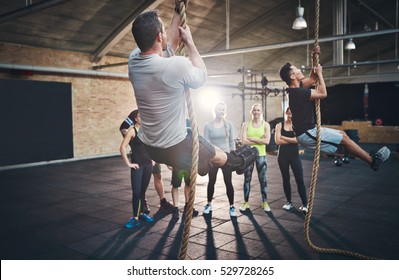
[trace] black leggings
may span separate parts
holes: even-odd
[[[133,217],[138,217],[143,206],[145,202],[146,191],[150,181],[152,172],[152,162],[147,164],[140,164],[139,169],[135,169],[131,168],[131,179],[132,195],[132,199]]]
[[[234,189],[232,183],[232,171],[231,171],[226,168],[219,168],[222,170],[223,174],[224,181],[226,188],[226,192],[230,205],[234,205]],[[216,180],[219,167],[217,167],[213,166],[209,171],[208,175],[209,179],[208,185],[207,188],[207,196],[208,202],[211,202],[213,198],[215,187]]]
[[[300,196],[303,205],[307,205],[307,199],[306,188],[304,182],[302,165],[299,156],[289,157],[278,155],[278,162],[281,173],[283,180],[283,186],[285,195],[288,202],[291,202],[291,190],[290,177],[289,166],[291,166],[296,182],[299,196]]]

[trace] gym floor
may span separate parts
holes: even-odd
[[[184,214],[177,220],[172,220],[170,214],[159,211],[159,199],[151,181],[146,195],[154,218],[154,223],[143,223],[140,227],[129,230],[122,227],[131,216],[131,199],[130,174],[120,157],[105,158],[0,171],[1,203],[0,255],[2,260],[13,259],[63,260],[104,259],[178,259],[184,227]],[[261,207],[261,198],[256,171],[254,173],[249,203],[251,210],[241,214],[238,209],[243,201],[243,175],[233,174],[233,184],[235,188],[235,204],[238,216],[231,219],[228,212],[229,207],[221,172],[219,172],[211,215],[202,215],[202,210],[206,202],[207,177],[198,176],[196,189],[195,208],[200,211],[200,215],[192,219],[187,254],[188,259],[284,259],[288,260],[325,259],[353,259],[349,256],[318,253],[310,249],[304,240],[304,215],[296,209],[301,205],[293,175],[291,179],[294,209],[290,211],[282,210],[285,200],[276,155],[268,155],[267,181],[268,185],[268,199],[272,212],[266,214]],[[399,259],[399,161],[395,153],[396,145],[388,145],[393,154],[377,173],[361,161],[354,159],[340,167],[335,166],[334,158],[321,156],[310,233],[310,238],[315,246],[348,250],[378,259]],[[306,149],[302,159],[306,186],[310,187],[313,159],[313,153]],[[170,187],[171,172],[163,165],[163,176],[167,200],[171,200]],[[377,149],[380,145],[362,145],[366,150]],[[182,188],[180,194],[180,209],[184,206]]]

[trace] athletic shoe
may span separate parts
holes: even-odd
[[[178,207],[174,207],[172,214],[172,219],[179,219],[180,214],[179,213]]]
[[[249,205],[249,203],[248,202],[244,202],[240,208],[238,209],[241,211],[245,211],[250,208]]]
[[[238,156],[242,158],[242,164],[238,169],[237,167],[236,172],[239,176],[240,175],[244,173],[247,167],[248,167],[255,162],[259,155],[259,150],[255,147],[251,147],[246,145],[242,145],[239,149],[233,152]]]
[[[386,161],[389,158],[390,154],[390,150],[385,146],[375,153],[370,153],[371,157],[372,155],[372,160],[373,160],[370,166],[374,171],[377,171],[382,163]]]
[[[132,217],[125,225],[124,227],[128,229],[131,229],[140,225],[140,224],[139,220],[137,220]]]
[[[235,207],[233,206],[231,206],[229,210],[229,213],[231,217],[233,217],[237,216],[235,211]]]
[[[199,211],[198,211],[194,208],[193,210],[192,217],[197,217],[199,213]],[[184,214],[185,212],[186,214],[187,204],[185,204],[184,210]]]
[[[251,148],[251,147],[247,145],[243,145],[237,149],[236,150],[229,153],[225,153],[227,154],[227,160],[225,166],[226,167],[230,169],[231,171],[235,171],[239,175],[244,173],[246,168],[255,162],[258,157],[259,153],[258,149],[254,147]]]
[[[285,210],[287,210],[287,211],[293,208],[293,206],[291,202],[287,202],[282,208]]]
[[[308,211],[308,205],[303,205],[299,207],[299,210],[303,212],[305,215]]]
[[[270,212],[271,210],[267,202],[263,202],[262,204],[262,208],[263,208],[265,212]]]
[[[140,219],[145,221],[148,222],[153,222],[154,220],[153,218],[144,213],[143,212],[140,216]]]
[[[160,200],[160,210],[164,211],[173,212],[174,206],[164,198],[165,199]]]
[[[203,212],[203,214],[209,214],[210,212],[211,210],[212,212],[212,205],[208,203],[208,204],[205,205]]]

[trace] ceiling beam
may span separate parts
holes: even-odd
[[[130,15],[127,16],[97,48],[94,52],[92,58],[92,62],[97,62],[103,58],[111,49],[131,31],[131,25],[135,18],[145,10],[155,9],[166,0],[152,0],[150,1],[143,1],[143,3],[135,9],[133,11]]]
[[[3,14],[0,17],[0,24],[20,17],[28,15],[32,13],[40,11],[53,6],[61,4],[70,0],[44,0],[37,3],[25,6],[25,7]]]

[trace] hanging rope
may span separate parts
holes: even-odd
[[[315,99],[316,115],[317,138],[315,154],[313,164],[312,176],[310,190],[309,198],[308,211],[305,218],[305,240],[309,247],[313,250],[319,253],[330,254],[337,254],[349,256],[354,258],[371,260],[375,258],[364,255],[350,251],[338,249],[324,248],[319,247],[315,245],[311,242],[310,237],[309,231],[315,193],[317,178],[319,167],[320,152],[321,138],[320,136],[321,128],[320,99]],[[315,7],[315,36],[314,49],[318,48],[319,46],[318,40],[319,36],[320,4],[320,0],[316,0]],[[319,53],[313,53],[313,67],[317,66],[319,63]],[[316,82],[316,89],[318,86],[318,82]]]
[[[194,112],[191,96],[189,89],[186,89],[186,100],[193,137],[192,164],[190,176],[190,185],[189,196],[186,208],[185,222],[184,226],[183,235],[179,257],[180,261],[186,259],[192,216],[194,206],[195,194],[196,181],[198,170],[199,147],[198,136],[198,128]],[[184,2],[180,2],[180,18],[181,26],[184,27],[186,26],[186,7]],[[180,41],[177,53],[184,56],[183,51],[184,45],[183,41]]]

